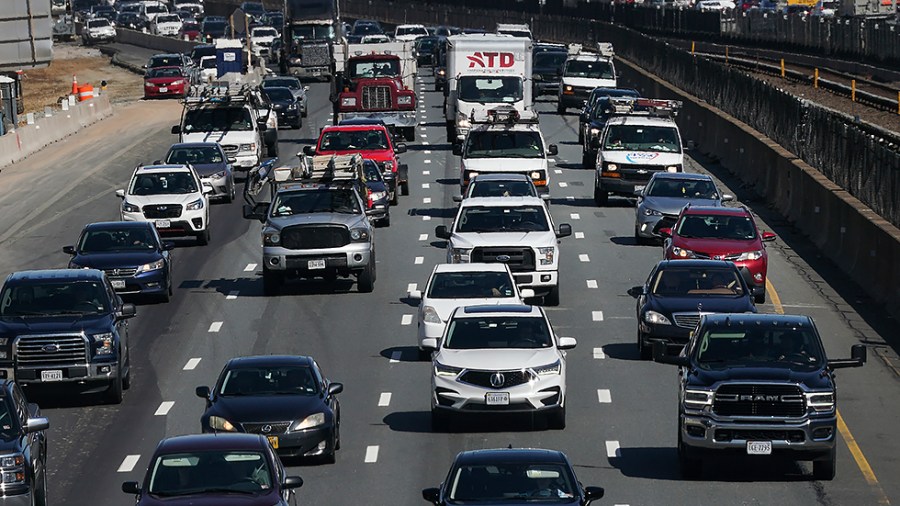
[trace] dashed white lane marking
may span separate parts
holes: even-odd
[[[433,162],[429,159],[427,159],[423,161],[425,162],[423,163],[428,164],[432,163]]]
[[[601,403],[611,403],[611,395],[609,389],[598,389],[597,391],[598,397],[598,401]]]
[[[366,448],[366,452],[364,462],[367,463],[376,463],[378,458],[379,449],[379,445],[371,445]]]
[[[157,416],[166,416],[174,405],[174,401],[163,401],[153,415]]]
[[[621,457],[620,445],[618,441],[606,441],[606,446],[607,454],[608,458],[612,458]]]
[[[426,241],[428,238],[428,234],[420,234],[418,240],[421,241]]]
[[[402,317],[401,321],[401,325],[409,325],[412,323],[413,315],[409,314],[403,314]]]
[[[423,138],[427,138],[427,134],[426,133],[422,133],[419,135]]]
[[[428,170],[424,170],[422,174],[428,176],[426,175],[430,175],[430,171]]]
[[[415,257],[414,263],[417,265],[422,264],[423,264],[424,260],[424,257]]]
[[[253,271],[257,268],[257,264],[255,263],[250,263],[245,267],[244,272],[249,272]]]
[[[431,216],[430,216],[424,215],[426,216],[422,216],[422,220],[425,221],[429,221],[431,220]]]
[[[430,150],[423,150],[423,154],[430,154],[433,152]]]
[[[424,145],[428,145],[431,144],[427,141],[422,141],[422,144]]]
[[[584,239],[585,236],[583,232],[575,232],[575,234],[574,234],[576,239]]]
[[[401,358],[402,358],[402,352],[398,350],[391,353],[390,363],[399,363]]]
[[[602,347],[596,347],[598,348],[593,348],[593,358],[596,359],[605,359],[606,357],[605,353]]]
[[[579,220],[580,218],[580,214],[578,213],[571,213],[570,216],[571,219],[575,220]]]
[[[127,473],[132,471],[136,465],[140,458],[140,455],[127,455],[119,467],[117,472],[122,473]]]
[[[196,368],[202,359],[200,358],[192,358],[187,361],[187,362],[183,368],[183,370],[192,370],[196,369]]]
[[[423,197],[423,204],[430,204],[432,201],[430,197]]]
[[[216,333],[220,331],[223,325],[223,322],[219,321],[215,322],[213,322],[210,326],[208,330],[208,332],[212,333]]]
[[[562,174],[563,172],[562,170],[558,169],[554,169],[554,173],[557,174]]]
[[[598,288],[598,284],[596,280],[586,280],[587,287],[589,288],[596,289]]]
[[[227,300],[234,300],[238,298],[239,292],[237,291],[231,291],[227,294],[226,299]]]
[[[564,188],[568,187],[568,183],[566,182],[559,182],[559,187]]]
[[[588,254],[579,254],[579,260],[582,262],[590,262],[590,259]]]
[[[407,289],[408,293],[409,292],[417,290],[417,283],[409,283]]]
[[[380,394],[378,404],[379,407],[386,407],[390,405],[391,398],[392,394],[389,392],[385,392]]]
[[[592,320],[595,321],[603,321],[604,319],[603,311],[592,311]]]
[[[575,199],[575,197],[573,196],[566,196],[566,199],[569,201],[574,201]]]
[[[425,189],[429,189],[430,187],[430,183],[422,183],[422,188]]]

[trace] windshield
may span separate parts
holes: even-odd
[[[381,150],[388,149],[389,145],[384,130],[336,130],[326,131],[322,136],[318,150],[323,151],[358,150],[362,151],[369,150]]]
[[[252,37],[277,37],[278,34],[276,30],[272,28],[255,28],[252,33]]]
[[[149,78],[180,77],[184,77],[183,76],[181,69],[177,67],[159,67],[157,68],[153,68],[148,70],[146,76]]]
[[[176,15],[160,15],[156,18],[157,24],[163,23],[174,22],[176,23],[181,21],[179,17]]]
[[[191,54],[191,58],[194,62],[199,61],[204,57],[212,56],[214,61],[215,59],[216,50],[214,46],[198,46],[192,50]]]
[[[505,157],[520,158],[544,158],[543,143],[539,133],[535,131],[506,131],[488,130],[486,131],[471,131],[468,137],[464,154],[464,158],[501,158]]]
[[[153,68],[157,67],[180,66],[184,63],[183,62],[180,57],[172,56],[155,56],[151,58],[148,67]]]
[[[480,181],[476,179],[471,185],[470,197],[497,197],[520,196],[537,196],[533,183],[529,181]]]
[[[732,269],[712,268],[708,269],[698,268],[667,268],[657,272],[655,277],[650,282],[650,292],[655,295],[666,297],[679,297],[699,295],[726,296],[736,296],[743,295],[743,288],[737,272]]]
[[[88,28],[94,28],[105,27],[110,26],[109,20],[102,18],[98,19],[88,20]]]
[[[222,153],[217,147],[209,146],[199,146],[195,147],[174,148],[170,150],[165,161],[168,164],[191,164],[198,165],[223,163],[223,158]]]
[[[166,13],[169,11],[163,6],[159,5],[145,4],[145,13],[152,14]]]
[[[564,52],[540,52],[533,55],[533,66],[536,68],[547,68],[560,69],[565,62],[568,56],[568,54]]]
[[[89,230],[83,234],[79,241],[77,249],[79,253],[96,253],[120,251],[140,251],[153,250],[157,248],[156,240],[148,228],[138,228],[131,227],[122,229]]]
[[[301,88],[301,85],[298,79],[292,78],[278,78],[276,79],[267,79],[263,80],[262,84],[262,88],[264,89],[276,87],[281,87],[288,88],[293,90],[297,90]]]
[[[711,329],[704,332],[699,341],[697,359],[703,368],[705,364],[759,364],[774,365],[781,364],[785,366],[802,365],[813,369],[825,364],[825,358],[819,340],[812,329],[795,327],[791,328],[779,325],[776,329],[763,327],[748,329],[726,327]]]
[[[210,108],[192,109],[185,113],[183,130],[187,133],[196,132],[231,131],[253,131],[253,122],[249,110],[241,107],[214,107]]]
[[[352,191],[348,189],[337,189],[325,188],[317,190],[307,190],[298,192],[284,193],[279,194],[271,207],[272,211],[271,217],[283,217],[297,214],[320,213],[360,214],[359,204]]]
[[[576,487],[574,478],[564,465],[551,463],[530,464],[518,462],[510,463],[492,462],[488,464],[462,466],[454,470],[449,479],[449,497],[454,503],[467,504],[496,504],[513,501],[517,504],[526,503],[558,503],[571,504],[575,496]]]
[[[434,47],[436,46],[437,40],[432,38],[422,38],[418,40],[416,46],[420,53],[428,53],[432,52]]]
[[[217,21],[203,21],[202,26],[204,31],[212,33],[224,33],[227,26],[225,22]]]
[[[677,130],[673,127],[661,126],[615,125],[610,125],[603,148],[605,150],[620,150],[681,153],[681,145]]]
[[[382,174],[376,162],[369,160],[364,160],[364,165],[363,165],[365,177],[368,182],[383,182]]]
[[[531,39],[532,37],[531,33],[526,31],[508,30],[502,30],[497,33],[504,35],[508,35],[514,37],[526,38]]]
[[[685,198],[683,199],[719,199],[718,194],[712,181],[708,180],[682,180],[671,178],[655,178],[645,192],[645,196],[656,197]]]
[[[350,78],[369,77],[392,77],[399,76],[401,71],[399,59],[388,59],[390,60],[360,61],[355,61],[350,64]]]
[[[266,494],[273,488],[273,482],[269,466],[263,453],[250,451],[236,451],[220,450],[159,455],[152,465],[149,488],[149,494],[157,496],[166,497],[210,493],[230,493],[252,495]]]
[[[265,10],[262,3],[252,3],[248,2],[242,4],[241,8],[245,13],[255,15],[261,15],[265,13]]]
[[[5,317],[14,316],[41,316],[67,314],[96,314],[108,312],[108,298],[102,283],[91,281],[51,281],[50,280],[10,286],[6,288],[0,298],[0,315]]]
[[[496,317],[470,318],[454,318],[449,324],[444,348],[451,349],[536,349],[553,347],[552,338],[546,321],[541,317],[513,317],[500,316]]]
[[[200,61],[200,67],[204,69],[213,69],[217,68],[217,63],[215,57],[211,57],[203,56]]]
[[[736,240],[752,240],[756,238],[756,229],[751,218],[744,216],[705,215],[694,215],[690,214],[684,216],[677,225],[677,233],[680,237],[689,238],[702,238]]]
[[[564,76],[568,77],[598,79],[614,79],[615,75],[611,61],[605,60],[594,60],[590,61],[576,60],[571,60],[566,64]]]
[[[435,274],[429,287],[427,297],[438,299],[459,299],[515,297],[515,291],[512,280],[507,272],[441,272]]]
[[[428,34],[427,30],[423,27],[398,27],[396,33],[397,36],[412,35],[418,35],[427,36]]]
[[[182,29],[185,31],[195,31],[199,30],[199,23],[194,21],[184,21]]]
[[[352,35],[356,35],[358,36],[372,34],[380,34],[384,32],[379,26],[370,24],[360,24],[353,28]]]
[[[195,193],[199,191],[191,172],[180,172],[147,172],[138,174],[133,180],[129,192],[130,195],[142,196],[149,195],[184,194]]]
[[[334,31],[331,25],[326,26],[320,25],[299,25],[291,27],[291,34],[293,39],[334,39]]]
[[[521,101],[523,97],[522,77],[516,76],[487,77],[477,76],[461,76],[459,80],[459,100],[468,102],[497,103],[503,102],[510,103]]]
[[[294,96],[290,89],[278,87],[269,87],[262,89],[264,93],[270,101],[275,102],[281,101],[288,102],[294,102]]]
[[[458,220],[457,232],[461,233],[478,232],[502,232],[519,231],[523,232],[538,231],[550,231],[544,208],[532,206],[510,207],[493,207],[471,206],[464,209]]]
[[[5,437],[15,434],[17,435],[17,431],[14,427],[18,425],[16,421],[17,414],[9,410],[9,404],[6,400],[0,399],[0,433]]]
[[[294,395],[313,396],[318,394],[317,382],[310,368],[305,366],[289,365],[281,366],[230,369],[226,372],[219,388],[219,395],[225,396],[272,395]]]

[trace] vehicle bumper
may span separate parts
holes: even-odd
[[[194,216],[182,214],[179,218],[163,219],[169,222],[169,226],[164,228],[157,227],[158,234],[166,236],[181,236],[192,235],[204,231],[206,227],[205,218],[205,214],[199,214]],[[122,213],[122,221],[134,221],[158,223],[161,219],[150,219],[146,218],[140,213]]]
[[[319,66],[311,66],[307,67],[301,66],[289,66],[288,71],[289,75],[303,79],[327,77],[331,77],[330,69],[328,65],[323,65]]]
[[[564,404],[565,378],[561,374],[508,388],[490,389],[464,383],[453,378],[439,377],[432,375],[432,408],[461,413],[531,413],[559,409]],[[486,405],[486,394],[504,392],[509,394],[509,405]]]
[[[295,274],[302,277],[312,277],[330,274],[348,275],[353,272],[362,271],[371,261],[371,247],[369,243],[353,243],[341,248],[313,250],[292,250],[280,247],[265,247],[263,253],[263,261],[266,269],[273,271],[278,271]],[[309,260],[325,260],[325,268],[315,269],[309,269]]]
[[[121,295],[145,294],[149,295],[166,293],[168,289],[168,283],[167,274],[165,269],[157,269],[153,271],[140,273],[130,277],[119,277],[112,275],[107,275],[111,282],[115,285],[117,281],[121,281],[126,284],[123,288],[114,286],[115,292]]]
[[[201,178],[201,182],[209,184],[213,189],[213,193],[209,195],[210,198],[221,197],[227,197],[230,193],[229,185],[228,183],[229,179],[228,176],[216,179],[206,177],[208,178]]]
[[[717,420],[707,417],[684,414],[680,425],[681,439],[689,453],[700,453],[710,451],[727,451],[746,454],[747,441],[771,441],[773,453],[793,457],[799,460],[818,457],[831,451],[835,447],[836,420],[835,416],[810,419],[795,423],[739,423]],[[789,441],[785,435],[791,435],[803,441]],[[815,437],[818,430],[828,434],[823,437]]]
[[[372,208],[366,210],[366,215],[370,217],[371,219],[376,220],[382,219],[386,217],[389,211],[389,204],[386,198],[374,203]]]
[[[227,156],[229,163],[231,163],[234,168],[241,170],[249,170],[255,167],[259,164],[259,155],[255,154],[249,154],[229,155]]]
[[[601,191],[604,191],[623,196],[634,197],[634,192],[637,186],[645,186],[649,179],[650,175],[648,175],[648,180],[633,180],[618,178],[613,178],[601,176],[599,180]]]
[[[13,367],[13,365],[0,365],[0,370],[6,370],[6,378],[11,378],[21,385],[26,386],[39,386],[47,388],[57,387],[78,389],[81,393],[92,393],[106,390],[119,373],[115,355],[109,355],[108,362],[99,361],[66,366],[38,367]],[[41,372],[55,370],[62,371],[62,380],[43,381]]]
[[[91,36],[89,35],[85,37],[85,40],[91,43],[110,42],[115,41],[116,37],[115,35],[101,35]]]
[[[759,260],[754,261],[742,262],[734,262],[739,270],[745,281],[751,289],[753,295],[761,295],[765,293],[766,287],[766,281],[767,265]]]
[[[334,433],[333,425],[328,425],[295,432],[285,433],[278,435],[278,447],[275,452],[281,457],[311,457],[328,454],[334,451],[333,445]]]
[[[575,94],[559,94],[558,96],[559,104],[568,108],[578,108],[583,107],[584,103],[587,99],[590,91],[583,93],[576,92]]]
[[[639,236],[643,238],[660,238],[657,232],[659,227],[668,226],[673,226],[678,216],[657,215],[649,216],[639,213],[636,219],[637,231]]]
[[[539,84],[534,84],[534,94],[538,95],[553,94],[558,94],[559,86],[559,82],[543,82]]]
[[[413,109],[409,111],[392,111],[370,112],[340,112],[338,116],[339,121],[347,119],[356,119],[360,118],[367,119],[380,119],[386,126],[396,128],[412,128],[416,126],[418,122],[416,113]]]
[[[185,94],[185,89],[183,86],[175,88],[168,87],[167,91],[163,92],[159,91],[158,87],[151,88],[145,87],[144,94],[144,98],[160,98],[183,97]]]
[[[284,125],[297,123],[300,119],[301,113],[301,109],[299,106],[298,109],[293,111],[281,110],[277,111],[277,114],[279,125]]]
[[[540,296],[548,294],[552,288],[558,285],[559,280],[558,275],[558,271],[554,270],[546,271],[522,272],[513,272],[513,276],[516,283],[519,288],[530,288],[534,290],[536,296]]]
[[[645,340],[649,342],[655,341],[670,342],[678,344],[686,344],[689,339],[690,334],[693,329],[680,327],[676,325],[648,324],[642,320],[638,323],[640,331],[645,335]]]

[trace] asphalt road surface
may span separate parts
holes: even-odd
[[[893,322],[866,311],[867,301],[785,223],[758,202],[749,201],[763,228],[780,234],[770,246],[770,302],[760,310],[806,313],[815,317],[830,357],[849,356],[851,345],[862,341],[887,354],[885,361],[873,352],[865,368],[841,371],[839,408],[843,421],[835,481],[813,482],[809,463],[774,463],[765,458],[725,460],[709,466],[700,481],[681,481],[676,458],[676,368],[637,360],[634,302],[625,290],[641,283],[661,254],[661,247],[633,244],[634,203],[616,198],[603,210],[591,202],[592,172],[580,168],[575,115],[557,116],[554,102],[538,104],[545,139],[560,145],[551,170],[555,223],[570,223],[576,234],[561,241],[562,303],[548,312],[559,335],[578,338],[578,346],[568,354],[568,427],[561,431],[531,429],[528,420],[500,418],[465,424],[452,433],[431,433],[429,419],[429,363],[415,359],[415,308],[404,299],[411,284],[422,288],[434,264],[445,260],[444,244],[434,238],[434,226],[448,223],[455,210],[459,164],[445,143],[441,100],[426,69],[418,82],[421,126],[402,161],[410,166],[411,193],[393,209],[392,227],[377,230],[378,276],[374,293],[360,295],[351,282],[291,284],[279,297],[262,296],[260,224],[241,219],[241,202],[214,205],[211,215],[212,241],[205,248],[181,241],[175,251],[175,296],[169,304],[142,304],[131,323],[133,383],[121,406],[103,405],[98,398],[29,394],[50,418],[49,443],[50,495],[52,503],[73,506],[128,504],[134,500],[120,491],[121,481],[142,479],[157,441],[168,436],[198,432],[204,402],[193,394],[196,386],[212,384],[225,361],[240,354],[312,354],[332,380],[342,382],[342,446],[333,465],[291,463],[290,473],[303,476],[300,504],[423,505],[420,489],[440,484],[455,454],[461,450],[509,446],[555,448],[567,452],[583,484],[605,486],[607,496],[597,504],[661,505],[666,504],[900,504],[900,445],[896,439],[900,388],[885,341]],[[173,101],[153,101],[120,107],[115,116],[2,171],[0,203],[0,238],[3,242],[2,271],[65,266],[67,258],[59,248],[74,241],[84,223],[118,218],[119,201],[113,191],[125,185],[135,165],[159,159],[176,139],[168,130],[178,122],[182,106]],[[280,131],[281,161],[290,163],[331,119],[326,84],[312,84],[309,116],[302,129]],[[689,171],[707,170],[729,182],[722,167],[694,158],[686,164]]]

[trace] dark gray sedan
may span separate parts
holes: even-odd
[[[171,146],[165,158],[165,164],[182,164],[191,165],[200,177],[202,183],[208,183],[214,190],[210,197],[220,199],[227,203],[232,202],[235,196],[235,186],[233,169],[220,145],[216,143],[179,143]]]
[[[705,174],[661,172],[654,174],[646,186],[636,190],[637,201],[634,234],[637,244],[647,243],[660,237],[656,231],[661,227],[673,225],[682,209],[689,204],[696,206],[721,206],[725,202],[733,200],[733,196],[720,193],[711,177]]]

